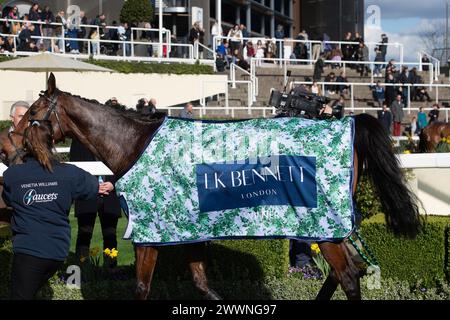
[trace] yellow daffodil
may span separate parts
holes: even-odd
[[[96,247],[90,250],[90,256],[93,257],[97,256],[100,250],[99,247]]]
[[[406,150],[402,153],[405,154],[411,154],[411,151],[410,150]]]
[[[108,248],[107,247],[104,251],[105,254],[109,256],[111,254],[111,250]]]
[[[313,251],[317,254],[321,253],[320,252],[320,249],[317,243],[313,243],[311,246],[311,250]]]

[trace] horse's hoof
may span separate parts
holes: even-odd
[[[206,294],[205,293],[204,299],[209,300],[223,300],[215,291],[210,289]]]

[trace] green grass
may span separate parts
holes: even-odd
[[[126,229],[127,223],[127,218],[123,215],[119,220],[117,230],[118,247],[117,250],[119,251],[118,260],[118,264],[124,266],[129,265],[134,263],[134,250],[132,245],[131,240],[127,240],[121,239]],[[77,224],[77,220],[74,216],[74,212],[72,208],[69,216],[70,220],[71,228],[71,242],[70,253],[75,255],[75,249],[77,237],[77,232],[78,228]],[[99,247],[103,251],[103,245],[100,222],[98,217],[97,217],[94,231],[91,243],[91,248]]]

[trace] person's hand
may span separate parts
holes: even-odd
[[[319,115],[320,113],[320,115],[325,114],[331,115],[333,110],[332,109],[329,105],[325,105],[320,111]]]
[[[99,189],[98,193],[101,195],[109,195],[109,194],[114,188],[113,184],[110,182],[104,182],[99,184]]]

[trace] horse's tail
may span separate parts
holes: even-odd
[[[355,147],[358,159],[358,176],[364,170],[372,182],[381,202],[382,208],[386,218],[387,227],[396,235],[402,235],[413,238],[419,233],[422,225],[421,218],[419,213],[418,200],[414,193],[408,188],[406,180],[397,158],[392,149],[392,142],[386,129],[372,116],[365,114],[355,115]]]

